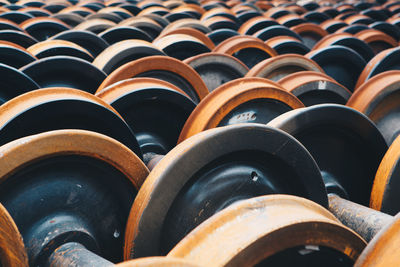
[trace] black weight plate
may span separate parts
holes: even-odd
[[[334,104],[321,104],[305,108],[294,110],[282,115],[271,121],[268,125],[283,130],[297,139],[306,147],[316,161],[320,169],[329,193],[336,193],[344,197],[348,196],[350,200],[363,205],[368,206],[373,181],[379,165],[387,149],[387,145],[382,135],[372,121],[368,119],[365,115],[351,108],[342,105]]]
[[[335,45],[313,51],[305,56],[316,62],[325,72],[328,75],[334,79],[339,83],[344,86],[352,92],[353,92],[357,81],[366,64],[366,62],[358,53],[353,50],[349,48],[344,46]]]
[[[19,70],[9,66],[0,63],[0,105],[17,96],[24,93],[40,88],[38,84],[25,74]]]
[[[109,46],[107,42],[100,37],[93,33],[86,31],[69,30],[60,33],[52,37],[52,39],[56,39],[69,41],[77,44],[84,48],[88,51],[94,56],[92,57],[97,57],[103,50]]]
[[[102,82],[106,77],[105,73],[95,67],[87,61],[77,58],[66,56],[55,56],[41,59],[34,62],[21,68],[22,71],[31,78],[43,88],[48,87],[65,87],[74,88],[86,91],[90,93],[94,93]]]

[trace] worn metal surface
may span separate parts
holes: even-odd
[[[326,207],[327,203],[326,193],[319,170],[310,155],[296,140],[280,131],[260,124],[241,124],[208,130],[200,133],[181,143],[168,153],[154,168],[143,185],[132,207],[126,231],[124,254],[125,259],[154,255],[166,253],[171,246],[182,238],[197,225],[216,212],[236,201],[254,196],[275,193],[282,193],[293,194],[309,198]]]
[[[178,143],[202,131],[220,126],[229,125],[248,122],[253,123],[255,122],[265,124],[277,116],[293,109],[304,107],[304,105],[293,95],[285,90],[279,85],[269,80],[256,77],[245,77],[228,82],[222,85],[209,94],[204,100],[199,103],[186,122],[181,132]]]
[[[114,71],[102,82],[97,91],[99,91],[108,86],[116,82],[130,78],[139,77],[149,77],[161,79],[169,82],[175,85],[187,93],[196,103],[203,99],[208,94],[208,90],[201,78],[190,66],[174,58],[163,56],[151,56],[128,63],[120,67]]]
[[[23,236],[31,265],[43,264],[54,249],[67,242],[78,242],[114,261],[121,259],[122,237],[130,206],[137,191],[148,174],[148,170],[137,156],[125,146],[113,139],[97,133],[79,130],[59,130],[22,138],[0,147],[0,163],[1,201],[9,211]]]
[[[344,199],[338,196],[333,194],[329,194],[329,209],[343,224],[352,229],[359,234],[368,242],[385,226],[393,221],[393,217],[389,215],[383,213],[366,207],[350,201]]]
[[[0,204],[0,248],[1,252],[0,257],[0,262],[1,266],[18,267],[28,267],[28,259],[22,238],[22,237],[15,223],[10,215],[3,205]]]
[[[400,259],[398,255],[399,248],[398,245],[400,241],[400,215],[396,215],[393,219],[392,222],[387,225],[379,232],[376,235],[369,243],[355,263],[355,267],[375,267],[400,266]]]
[[[103,267],[111,267],[115,265],[113,263],[102,258],[92,252],[80,244],[75,242],[71,242],[62,245],[55,250],[49,257],[47,264],[47,266],[52,267],[67,267],[65,266],[74,267],[86,267],[90,266]]]
[[[348,101],[347,106],[351,107],[367,115],[377,126],[380,130],[386,141],[390,145],[396,138],[400,131],[400,106],[399,102],[400,98],[400,71],[396,70],[386,71],[375,76],[368,80],[360,86],[357,89]]]
[[[303,71],[312,71],[324,73],[323,69],[319,65],[313,61],[303,56],[294,54],[290,54],[286,55],[282,55],[273,57],[262,61],[249,70],[245,77],[260,77],[272,80],[273,81],[277,81],[286,76],[296,72]]]
[[[322,73],[311,71],[301,71],[289,75],[279,80],[278,83],[301,100],[305,106],[327,103],[346,104],[351,95],[351,92],[327,75]]]
[[[331,192],[347,198],[357,203],[368,206],[373,180],[380,163],[388,147],[382,135],[374,123],[363,114],[355,110],[345,106],[336,104],[320,104],[305,108],[293,110],[282,115],[269,122],[268,125],[283,130],[292,135],[305,146],[316,161],[320,169],[329,193]]]
[[[313,257],[320,257],[331,264],[335,261],[336,266],[347,266],[348,262],[354,262],[358,257],[366,245],[365,241],[353,231],[339,223],[333,215],[317,204],[308,200],[293,196],[276,195],[272,196],[265,196],[251,199],[234,204],[210,218],[193,231],[174,248],[168,255],[192,261],[204,266],[253,266],[258,263],[262,263],[280,252],[290,250],[315,249],[314,254],[306,260],[302,261],[305,267],[313,262]],[[330,248],[337,251],[339,255],[329,257],[323,248]]]

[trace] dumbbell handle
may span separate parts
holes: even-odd
[[[394,217],[389,215],[372,209],[355,203],[348,200],[342,198],[334,194],[328,194],[329,202],[329,210],[345,225],[352,229],[359,234],[368,242],[386,225],[392,221]]]
[[[50,256],[48,260],[47,266],[51,267],[56,266],[63,266],[82,267],[86,266],[107,267],[114,266],[114,264],[108,261],[87,249],[82,245],[78,243],[74,242],[70,242],[64,244],[56,249]]]
[[[157,154],[153,153],[145,153],[143,156],[143,160],[145,164],[148,168],[151,171],[155,166],[164,156],[164,155]]]

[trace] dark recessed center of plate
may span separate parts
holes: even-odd
[[[204,167],[190,179],[182,189],[170,208],[166,219],[163,226],[162,237],[161,250],[166,253],[193,229],[208,218],[217,212],[237,201],[263,195],[276,193],[293,194],[300,195],[304,194],[304,187],[296,181],[300,181],[292,168],[286,164],[283,160],[263,152],[257,151],[241,151],[226,155],[210,163]]]
[[[238,106],[226,115],[221,121],[218,126],[224,126],[236,124],[241,123],[256,123],[265,124],[280,115],[288,111],[292,110],[292,108],[282,102],[276,100],[270,99],[255,99],[242,104]]]

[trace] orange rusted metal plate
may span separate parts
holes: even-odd
[[[86,20],[78,25],[73,29],[77,30],[81,30],[90,31],[96,33],[102,32],[103,31],[116,25],[116,23],[109,20],[97,18],[95,19]]]
[[[396,199],[399,191],[398,186],[398,167],[400,155],[400,138],[396,138],[389,148],[382,160],[377,171],[374,181],[371,193],[370,203],[370,207],[374,209],[383,211],[393,215],[398,213],[400,210],[398,206],[398,202],[392,202],[393,199]]]
[[[313,200],[322,205],[327,206],[327,197],[318,167],[307,151],[294,138],[279,131],[261,124],[240,124],[212,129],[197,134],[179,144],[172,150],[157,164],[149,175],[138,194],[131,210],[125,234],[124,259],[155,255],[159,255],[163,249],[167,252],[164,227],[168,224],[167,220],[174,209],[174,203],[180,199],[181,193],[187,188],[196,189],[190,186],[199,179],[198,173],[214,166],[221,167],[227,163],[236,161],[231,159],[231,154],[241,158],[241,162],[245,162],[250,154],[259,155],[259,152],[266,153],[272,157],[256,156],[257,160],[263,158],[268,162],[262,163],[272,168],[276,167],[270,157],[286,158],[285,170],[292,169],[296,175],[291,174],[286,178],[293,182],[288,182],[287,186],[293,186],[290,191]],[[209,197],[200,201],[203,211],[195,212],[190,222],[196,225],[216,212],[215,207],[219,210],[240,199],[249,198],[248,193],[243,197],[238,197],[241,186],[216,194],[217,186],[212,184]],[[185,198],[184,204],[193,201],[197,201],[201,194],[194,193],[193,197]],[[226,177],[226,181],[229,185],[236,177],[231,173]],[[249,173],[238,180],[243,183],[252,177]],[[186,223],[175,222],[176,227],[181,228],[187,227]],[[250,183],[256,182],[260,177],[250,179]],[[276,178],[282,181],[282,171]],[[284,193],[279,189],[274,192]],[[179,239],[171,242],[182,240],[180,236]],[[215,195],[217,199],[211,198]],[[297,169],[296,166],[303,166]]]
[[[204,44],[211,50],[215,48],[215,46],[214,44],[209,37],[208,37],[202,32],[194,28],[184,27],[180,28],[178,28],[174,30],[173,30],[163,33],[160,34],[155,41],[161,37],[174,34],[183,34],[192,36],[197,39],[201,41]]]
[[[67,29],[71,28],[66,24],[60,20],[55,18],[49,17],[34,17],[36,18],[29,19],[19,24],[19,28],[20,27],[25,30],[29,27],[31,27],[36,24],[46,22],[59,24],[63,26]]]
[[[62,98],[75,99],[79,99],[87,101],[101,105],[109,109],[121,118],[122,118],[114,108],[101,99],[93,95],[83,91],[75,89],[67,88],[47,88],[45,89],[40,89],[29,92],[19,96],[5,103],[1,106],[0,119],[0,125],[4,125],[8,120],[27,108],[32,107],[38,105],[43,102],[52,101]]]
[[[338,40],[345,37],[353,37],[353,35],[349,33],[334,33],[328,35],[323,38],[318,42],[314,45],[313,50],[315,50],[326,47],[332,44]]]
[[[31,46],[27,49],[27,51],[36,56],[41,53],[42,53],[47,50],[51,49],[55,49],[63,47],[79,50],[81,52],[87,55],[87,58],[93,59],[92,56],[87,50],[80,46],[74,43],[69,41],[61,40],[53,39],[55,40],[48,40],[40,42]]]
[[[375,267],[400,266],[400,260],[398,252],[399,248],[398,244],[400,243],[400,215],[396,215],[392,223],[383,228],[369,243],[355,263],[355,267]]]
[[[208,90],[201,78],[190,66],[174,58],[163,56],[151,56],[128,63],[120,67],[111,73],[103,82],[98,89],[97,92],[110,85],[116,82],[135,77],[147,72],[156,71],[160,70],[173,73],[183,78],[190,85],[193,90],[192,92],[185,91],[194,101],[198,102],[204,98],[208,94]]]
[[[177,59],[182,60],[200,54],[210,52],[210,48],[199,39],[193,36],[186,34],[169,34],[158,39],[153,41],[153,45],[162,51],[166,54]]]
[[[241,105],[251,101],[258,100],[267,99],[282,103],[287,106],[289,110],[304,107],[304,105],[293,95],[285,90],[279,85],[267,79],[252,77],[247,77],[234,80],[224,84],[217,88],[198,104],[198,105],[189,117],[184,126],[180,135],[178,143],[202,131],[213,128],[218,127],[225,117]],[[256,115],[248,117],[244,116],[235,123],[246,122],[253,122],[257,119]]]
[[[273,19],[268,19],[264,17],[262,17],[258,16],[260,17],[255,17],[250,19],[242,24],[238,30],[237,32],[240,34],[244,35],[245,34],[249,35],[253,34],[258,30],[263,28],[267,26],[278,25],[278,23]]]
[[[288,54],[297,54],[304,55],[311,51],[310,50],[306,45],[297,38],[290,36],[280,35],[282,36],[277,36],[270,38],[264,42],[266,43],[266,44],[276,51],[279,55]]]
[[[259,63],[249,70],[245,77],[259,77],[266,78],[271,80],[276,81],[290,74],[300,71],[313,71],[317,72],[324,73],[324,72],[320,66],[312,60],[309,59],[301,55],[293,54],[286,54],[267,59]]]
[[[104,135],[98,133],[82,130],[56,130],[26,137],[13,141],[0,147],[0,183],[3,183],[11,175],[22,166],[36,161],[45,157],[61,155],[81,155],[95,158],[108,163],[123,173],[127,179],[135,188],[139,189],[143,183],[148,174],[148,170],[142,161],[128,148],[116,140]]]
[[[114,265],[117,267],[163,267],[161,266],[170,267],[194,267],[198,266],[197,264],[186,261],[182,259],[170,257],[150,257],[146,258],[143,258],[124,262]]]
[[[396,70],[383,72],[377,75],[368,80],[360,86],[357,89],[349,100],[347,105],[367,115],[377,126],[381,131],[387,143],[391,144],[398,135],[400,128],[398,125],[395,114],[398,114],[400,95],[400,71]]]
[[[375,53],[376,54],[380,53],[380,52],[390,48],[396,47],[398,46],[398,42],[392,37],[378,30],[372,29],[369,29],[361,31],[354,35],[355,37],[360,39],[369,44]]]
[[[112,102],[117,97],[126,90],[136,90],[140,88],[155,87],[159,87],[166,88],[177,91],[186,96],[188,96],[184,91],[172,84],[168,82],[159,79],[151,78],[145,78],[139,77],[141,78],[135,78],[123,80],[119,82],[113,84],[95,93],[95,95],[108,103]],[[113,88],[118,88],[118,92]]]
[[[92,64],[96,67],[102,70],[106,73],[109,74],[124,64],[131,61],[145,56],[158,55],[164,55],[164,53],[151,43],[146,41],[140,40],[125,40],[116,43],[108,47],[96,57]]]
[[[211,217],[186,236],[168,255],[195,262],[203,266],[253,266],[282,251],[300,246],[323,247],[330,248],[341,253],[345,257],[354,263],[366,245],[365,241],[357,234],[350,229],[344,226],[330,213],[322,207],[311,201],[298,197],[286,195],[270,195],[247,200],[234,204]]]
[[[328,35],[328,32],[318,25],[313,23],[303,23],[298,25],[297,25],[290,28],[291,30],[295,32],[301,36],[305,45],[311,49],[313,48],[316,43],[324,37]]]
[[[198,72],[210,92],[212,91],[221,85],[231,80],[244,77],[248,70],[247,66],[245,65],[239,60],[232,56],[225,54],[213,52],[210,52],[188,58],[183,62],[189,65]]]
[[[389,57],[387,56],[397,56],[399,53],[399,47],[395,47],[395,48],[388,49],[383,51],[379,53],[369,61],[367,65],[365,66],[358,79],[355,87],[355,91],[359,87],[366,81],[372,77],[374,75],[376,75],[377,69],[376,71],[376,66],[383,61]]]
[[[322,103],[338,103],[336,102],[330,102],[330,100],[340,100],[340,104],[345,104],[350,97],[351,96],[351,92],[343,86],[338,83],[333,79],[327,75],[319,72],[309,71],[301,71],[289,75],[279,80],[278,83],[284,88],[293,94],[301,100],[302,100],[302,95],[306,95],[319,90],[323,93],[329,92],[329,95],[334,94],[338,98],[326,98],[327,102],[319,102]],[[302,102],[307,105],[304,101]]]
[[[251,36],[234,36],[224,41],[217,46],[213,51],[214,52],[224,53],[227,54],[232,55],[239,51],[243,49],[249,48],[258,49],[263,51],[269,55],[271,57],[273,57],[277,55],[275,51],[259,39]]]
[[[193,28],[202,32],[206,34],[207,33],[211,32],[211,29],[210,29],[201,23],[202,22],[196,19],[182,19],[171,23],[166,27],[162,30],[161,34],[164,35],[171,31],[181,28]]]
[[[4,206],[0,204],[0,248],[2,252],[0,258],[0,262],[2,266],[13,267],[29,267],[28,258],[22,238],[16,225],[12,218]]]

